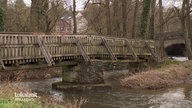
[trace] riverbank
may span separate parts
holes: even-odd
[[[62,76],[62,68],[60,67],[48,67],[50,68],[34,69],[30,69],[32,70],[28,69],[21,70],[9,71],[5,71],[7,70],[0,72],[0,81],[19,81],[35,79],[45,79],[49,78],[58,77]]]
[[[87,101],[87,100],[83,98],[77,99],[74,98],[74,100],[70,101],[67,100],[63,101],[60,100],[59,97],[53,96],[55,97],[46,96],[42,96],[37,93],[33,91],[28,88],[24,88],[19,86],[17,86],[12,83],[5,83],[0,85],[0,108],[81,108],[79,107]]]
[[[127,88],[142,89],[160,89],[174,86],[185,83],[191,83],[192,81],[192,61],[179,62],[173,61],[168,60],[168,61],[163,62],[161,65],[150,70],[141,72],[131,76],[127,76],[124,78],[120,80],[122,86]]]
[[[6,84],[1,84],[0,91],[0,107],[3,108],[33,108],[31,107],[38,108],[36,107],[40,108],[47,107],[51,105],[52,107],[56,106],[56,108],[61,108],[63,107],[56,102],[54,102],[50,99],[46,99],[39,96],[34,92],[31,91],[31,90],[24,88],[23,88],[16,86],[13,85],[8,83],[4,83]]]

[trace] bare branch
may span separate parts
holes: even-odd
[[[85,5],[84,9],[86,9],[90,1],[91,0],[88,0]]]

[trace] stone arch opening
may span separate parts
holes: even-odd
[[[167,56],[186,56],[185,45],[186,44],[181,43],[179,44],[174,44],[166,47],[165,49]]]

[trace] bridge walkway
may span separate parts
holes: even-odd
[[[154,42],[151,40],[139,40],[120,38],[102,36],[88,35],[41,35],[19,34],[0,34],[0,62],[3,69],[8,69],[12,67],[19,68],[23,67],[27,67],[37,65],[42,66],[46,65],[47,66],[56,66],[60,64],[65,64],[70,63],[74,61],[81,60],[83,59],[86,63],[92,60],[97,59],[104,61],[110,60],[115,61],[136,61],[145,60],[156,57],[155,52]]]

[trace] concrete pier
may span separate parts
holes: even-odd
[[[57,89],[66,90],[78,90],[95,89],[99,89],[97,88],[104,89],[111,89],[111,86],[107,84],[104,84],[103,73],[103,64],[102,62],[98,60],[94,60],[89,63],[80,62],[76,65],[68,66],[70,65],[64,66],[63,67],[63,71],[62,78],[63,78],[62,82],[55,83],[53,84],[53,88]]]

